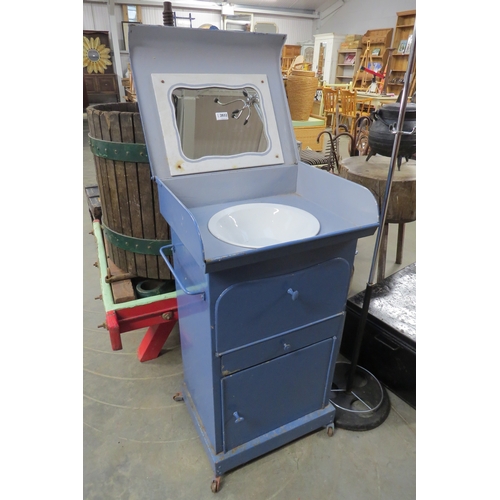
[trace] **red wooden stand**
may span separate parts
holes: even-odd
[[[122,350],[121,333],[148,327],[148,328],[138,348],[138,357],[141,362],[148,361],[157,357],[178,320],[177,307],[177,302],[175,298],[171,298],[132,307],[124,309],[110,310],[106,312],[106,324],[110,337],[111,345],[113,350]]]
[[[116,304],[114,302],[110,285],[106,280],[108,263],[102,231],[99,220],[93,220],[93,233],[96,239],[98,254],[98,266],[100,270],[102,297],[106,313],[106,320],[103,326],[108,329],[112,350],[122,350],[121,334],[127,332],[144,328],[148,328],[138,348],[138,358],[142,362],[156,359],[178,320],[176,292],[159,295],[155,297],[144,298]]]

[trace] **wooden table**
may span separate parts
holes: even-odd
[[[395,165],[385,225],[380,246],[377,275],[377,282],[381,282],[385,277],[385,268],[387,248],[388,228],[389,223],[398,224],[398,234],[396,258],[396,263],[401,265],[403,248],[405,223],[416,221],[416,160],[410,160],[406,163],[404,160],[399,171]],[[366,161],[367,156],[358,156],[345,158],[340,162],[339,169],[340,176],[364,186],[370,190],[375,197],[381,211],[384,198],[390,162],[390,157],[376,155]]]
[[[357,91],[357,100],[361,100],[360,101],[368,99],[372,99],[371,104],[375,109],[379,109],[382,105],[391,103],[395,103],[399,97],[397,95],[391,96],[385,96],[380,94],[365,92]]]

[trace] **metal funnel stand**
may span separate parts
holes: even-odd
[[[414,132],[406,132],[402,130],[408,98],[410,78],[414,68],[416,43],[416,24],[413,33],[413,40],[409,56],[407,70],[405,74],[403,88],[400,98],[400,108],[396,127],[391,131],[395,136],[384,197],[369,278],[364,294],[362,310],[355,337],[353,351],[350,362],[336,362],[334,377],[329,399],[336,409],[335,425],[340,428],[356,431],[370,430],[377,427],[383,423],[389,414],[390,410],[390,400],[386,390],[373,374],[358,365],[358,360],[363,339],[374,282],[374,278],[383,231],[386,219],[394,172],[401,140],[401,135]]]

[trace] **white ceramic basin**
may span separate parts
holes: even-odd
[[[304,210],[285,205],[272,203],[247,203],[233,206],[222,210],[213,215],[208,223],[208,228],[211,234],[220,240],[240,247],[257,248],[284,243],[317,235],[320,229],[320,224],[316,217]]]

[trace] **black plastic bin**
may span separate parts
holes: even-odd
[[[416,331],[415,327],[416,317],[416,264],[414,263],[374,285],[362,344],[358,364],[372,373],[384,385],[412,407],[416,409]],[[340,352],[347,358],[350,359],[359,320],[361,316],[364,294],[364,290],[346,301],[346,318]]]

